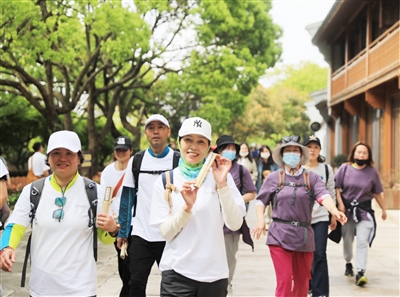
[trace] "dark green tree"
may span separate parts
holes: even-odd
[[[113,138],[120,134],[121,126],[132,134],[136,147],[140,142],[141,129],[144,117],[155,112],[165,112],[177,126],[182,116],[198,114],[213,120],[217,131],[223,129],[236,114],[243,112],[245,99],[261,75],[278,60],[281,50],[278,40],[281,35],[281,29],[274,24],[268,13],[271,7],[270,1],[249,2],[245,1],[134,1],[129,6],[125,2],[104,0],[98,1],[49,1],[39,0],[35,2],[2,1],[0,59],[0,92],[7,94],[12,94],[23,97],[39,112],[46,121],[49,133],[61,129],[74,129],[74,112],[86,121],[88,148],[92,152],[94,165],[100,163],[97,154],[100,145],[111,132]],[[187,112],[173,113],[174,108],[185,104]],[[162,94],[160,90],[167,88],[169,83],[177,89]],[[100,116],[104,118],[102,125],[96,125]],[[181,98],[171,97],[181,93]],[[164,83],[156,84],[162,78]]]

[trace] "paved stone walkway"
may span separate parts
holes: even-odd
[[[328,241],[328,255],[331,297],[348,296],[400,296],[399,257],[399,210],[388,210],[388,219],[383,223],[381,219],[381,213],[379,207],[375,205],[378,228],[377,235],[368,256],[368,268],[366,273],[369,283],[364,287],[355,286],[353,277],[344,276],[345,263],[342,256],[342,245]],[[255,242],[255,249],[253,253],[250,247],[241,241],[237,255],[238,261],[233,283],[233,296],[263,297],[274,296],[275,284],[275,276],[273,266],[269,254],[269,250],[265,244],[265,237]],[[107,246],[99,243],[98,276],[98,297],[105,297],[118,296],[121,285],[117,270],[116,259],[116,253],[112,245]],[[30,296],[26,288],[20,288],[20,278],[22,267],[22,261],[26,244],[27,236],[25,236],[17,251],[17,260],[12,273],[0,272],[0,282],[3,287],[5,297],[23,297]],[[147,289],[147,296],[159,296],[159,286],[161,277],[158,269],[155,265],[152,270]],[[247,220],[251,229],[255,226],[256,220],[253,201],[250,208]]]

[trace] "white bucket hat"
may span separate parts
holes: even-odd
[[[78,136],[75,132],[66,130],[62,130],[64,131],[58,131],[51,134],[48,142],[47,153],[48,154],[53,150],[57,148],[64,148],[76,153],[77,152],[81,150],[81,144],[80,140]]]
[[[210,141],[212,141],[212,129],[210,123],[202,118],[198,117],[193,117],[185,120],[182,124],[177,136],[182,137],[187,135],[194,134],[201,135],[205,137]]]
[[[275,163],[280,166],[284,166],[283,157],[282,153],[281,152],[282,149],[288,146],[296,146],[300,147],[301,151],[300,165],[304,165],[305,164],[309,161],[310,157],[309,151],[307,147],[302,145],[300,142],[301,139],[300,136],[284,136],[282,140],[282,144],[279,145],[273,150],[272,157]]]

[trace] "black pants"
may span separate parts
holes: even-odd
[[[131,236],[131,242],[128,249],[129,250],[131,279],[130,284],[130,297],[146,297],[146,288],[149,275],[150,275],[151,269],[155,261],[159,265],[161,258],[165,245],[165,241],[157,242],[149,242],[145,240],[138,236]]]
[[[326,251],[327,247],[328,232],[329,224],[328,220],[323,222],[319,222],[311,225],[314,231],[315,248],[313,261],[312,268],[312,276],[310,288],[312,291],[313,296],[324,296],[329,297],[329,279],[327,257]]]
[[[162,271],[161,290],[161,297],[223,297],[227,296],[227,291],[228,279],[221,279],[211,283],[195,281],[175,272],[174,270]]]
[[[131,279],[130,270],[130,265],[129,256],[125,257],[125,259],[121,259],[120,256],[121,250],[117,248],[117,244],[115,241],[114,244],[118,257],[118,267],[119,275],[121,279],[122,283],[122,286],[119,297],[129,297],[130,285],[130,277]],[[131,242],[131,238],[129,235],[128,240],[128,246],[129,248]]]

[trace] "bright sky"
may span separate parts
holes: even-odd
[[[335,1],[333,0],[273,0],[271,14],[274,23],[280,25],[283,30],[283,36],[281,40],[283,51],[281,57],[281,61],[276,64],[277,68],[281,63],[286,65],[291,64],[297,65],[302,61],[311,61],[316,63],[323,67],[329,66],[324,60],[323,56],[319,51],[317,47],[312,44],[310,33],[306,29],[307,26],[315,23],[322,22],[328,14]],[[260,77],[259,83],[265,87],[268,87],[275,82],[273,78]]]
[[[282,27],[284,31],[281,41],[283,46],[283,53],[281,57],[284,64],[298,64],[299,62],[307,60],[315,62],[322,66],[327,66],[327,65],[317,47],[312,44],[310,35],[305,27],[311,24],[323,21],[329,12],[335,1],[331,0],[273,0],[271,14],[274,22]]]

